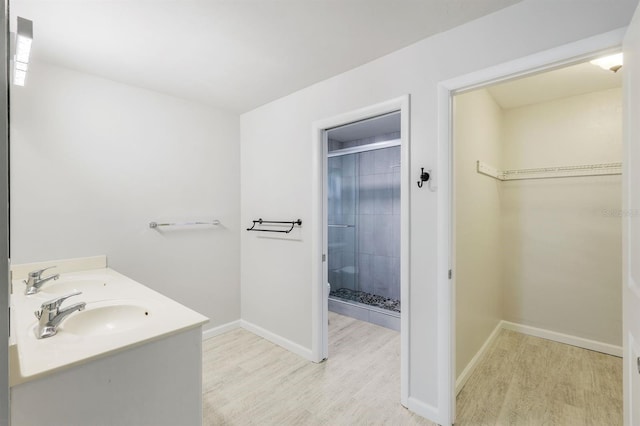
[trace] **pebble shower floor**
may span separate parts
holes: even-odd
[[[398,300],[392,299],[362,291],[353,290],[346,288],[341,288],[336,290],[331,290],[330,296],[346,300],[353,301],[400,313],[400,301]]]

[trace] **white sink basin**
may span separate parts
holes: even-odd
[[[86,309],[72,314],[60,325],[60,330],[65,332],[87,337],[94,336],[101,336],[124,332],[146,325],[149,321],[151,315],[148,308],[142,305],[125,302],[121,304],[116,301],[111,301],[107,304],[101,303],[87,304]]]

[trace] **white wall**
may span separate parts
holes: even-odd
[[[456,378],[461,374],[503,317],[502,282],[502,235],[501,182],[476,173],[476,163],[479,159],[500,169],[502,162],[502,110],[485,89],[481,89],[454,97],[454,177],[455,232],[456,334]]]
[[[506,320],[620,346],[622,342],[622,323],[621,292],[622,272],[621,219],[622,196],[620,175],[581,178],[502,182],[502,200],[504,251],[504,295]],[[504,167],[508,169],[621,162],[622,136],[622,102],[620,89],[612,89],[518,108],[506,109],[504,113]]]
[[[255,233],[241,232],[242,318],[306,348],[311,348],[311,284],[315,277],[311,268],[311,255],[315,243],[311,233],[313,169],[312,122],[411,93],[411,203],[410,340],[410,406],[426,415],[443,420],[448,415],[437,410],[448,395],[438,395],[437,376],[439,366],[437,340],[437,194],[415,186],[421,167],[435,168],[438,160],[437,93],[438,82],[459,76],[626,25],[637,2],[528,0],[478,20],[432,37],[355,69],[258,108],[241,116],[241,221],[244,227],[254,218],[302,218],[303,224],[298,241],[274,240],[256,237]]]
[[[106,254],[111,267],[209,317],[209,327],[239,319],[239,117],[206,106],[42,63],[32,63],[25,87],[11,86],[11,263],[19,263]],[[223,226],[215,227],[167,229],[160,232],[148,228],[149,221],[171,219],[180,221],[205,218],[221,220]]]

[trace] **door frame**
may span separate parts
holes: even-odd
[[[2,1],[0,16],[0,56],[4,62],[4,66],[0,70],[0,201],[0,289],[0,339],[2,343],[2,349],[0,349],[0,426],[10,425],[11,421],[9,366],[9,317],[10,313],[9,306],[10,271],[9,218],[9,113],[9,54],[8,50],[9,26],[9,6],[8,1]]]
[[[401,165],[400,169],[401,189],[401,263],[400,267],[401,305],[401,395],[402,406],[407,406],[409,390],[409,319],[410,225],[410,96],[409,94],[314,122],[312,126],[312,174],[313,178],[312,191],[312,236],[313,240],[312,249],[312,361],[320,362],[328,357],[328,289],[326,275],[326,262],[322,262],[323,255],[327,255],[327,207],[326,203],[327,189],[327,149],[326,130],[343,125],[397,111],[401,112]]]
[[[484,69],[441,82],[438,87],[438,174],[440,181],[438,199],[438,230],[449,235],[439,238],[438,251],[438,271],[450,270],[454,272],[451,279],[445,274],[438,274],[438,297],[439,301],[438,348],[439,359],[443,360],[439,370],[438,381],[439,407],[447,417],[442,424],[453,424],[455,420],[456,393],[455,389],[456,373],[455,368],[456,352],[455,343],[456,339],[455,262],[455,243],[453,239],[454,214],[453,137],[453,95],[484,87],[496,83],[568,66],[588,60],[601,55],[621,49],[626,27],[615,30]]]

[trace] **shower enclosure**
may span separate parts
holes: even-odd
[[[346,143],[329,140],[328,164],[328,276],[330,287],[329,310],[398,330],[400,326],[400,147],[399,132]]]

